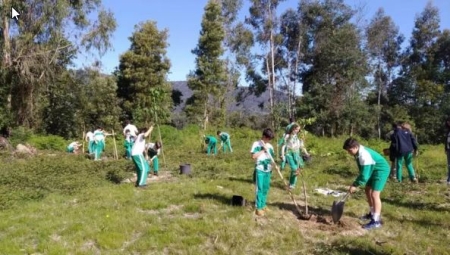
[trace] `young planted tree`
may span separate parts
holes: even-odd
[[[2,21],[1,25],[3,36],[0,45],[3,54],[1,63],[2,75],[1,90],[7,92],[2,101],[10,113],[16,125],[22,125],[32,128],[38,128],[42,114],[43,107],[39,103],[44,96],[45,85],[57,82],[62,74],[59,69],[61,56],[67,54],[74,56],[80,50],[96,50],[102,55],[110,46],[109,38],[116,26],[112,13],[103,9],[100,0],[72,1],[32,0],[17,1],[3,0],[1,4]],[[19,20],[10,19],[11,6],[22,11]],[[95,17],[92,21],[89,17]]]
[[[200,35],[197,46],[192,52],[196,57],[196,69],[188,75],[188,86],[193,92],[192,97],[188,99],[186,107],[187,116],[198,123],[203,122],[203,127],[205,130],[210,118],[217,108],[214,102],[219,98],[223,97],[226,90],[226,64],[221,58],[224,52],[223,45],[225,34],[223,23],[221,2],[218,0],[209,0],[204,10],[205,11],[202,19]],[[219,115],[219,120],[222,119]],[[218,121],[214,119],[212,121]]]
[[[398,28],[390,17],[385,14],[384,10],[380,8],[375,15],[366,29],[367,44],[366,47],[369,57],[369,64],[371,67],[374,83],[376,87],[377,99],[377,106],[376,110],[377,120],[378,138],[381,138],[381,130],[382,126],[381,119],[382,99],[387,100],[387,89],[391,83],[394,75],[394,69],[400,65],[401,45],[404,39],[404,37],[400,34]]]
[[[171,94],[171,86],[167,79],[167,75],[171,66],[170,62],[166,55],[168,33],[167,29],[159,31],[155,21],[147,21],[136,26],[134,32],[130,38],[131,44],[130,49],[120,56],[120,63],[116,75],[118,84],[117,95],[121,101],[120,105],[124,113],[126,119],[133,119],[137,124],[147,125],[156,119],[156,114],[158,114],[158,119],[163,123],[169,121],[172,103]],[[159,94],[158,101],[153,100],[151,92],[156,90]],[[158,112],[152,110],[154,103],[158,105]]]

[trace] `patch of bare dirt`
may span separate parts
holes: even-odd
[[[274,204],[284,211],[282,213],[285,218],[289,218],[294,217],[298,220],[299,227],[301,232],[307,234],[313,232],[328,233],[331,235],[358,236],[364,235],[367,232],[362,227],[358,219],[350,217],[346,217],[344,214],[338,223],[334,223],[331,216],[331,212],[322,208],[308,207],[308,214],[305,214],[305,209],[304,205],[300,205],[301,214],[297,211],[294,204],[284,203],[280,203],[278,204]]]

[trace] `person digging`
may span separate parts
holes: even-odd
[[[368,230],[382,227],[381,226],[381,211],[382,205],[380,197],[380,194],[383,190],[389,177],[390,171],[390,166],[384,157],[375,151],[362,145],[354,138],[349,138],[344,142],[343,149],[355,158],[359,171],[359,175],[350,187],[348,191],[350,194],[356,192],[357,188],[365,185],[365,191],[369,208],[369,213],[361,217],[361,220],[370,220],[370,222],[364,225],[363,228]]]

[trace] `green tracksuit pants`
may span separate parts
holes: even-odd
[[[208,143],[207,150],[207,155],[210,155],[212,153],[215,155],[217,155],[216,141],[211,141]]]
[[[94,160],[99,160],[101,159],[101,155],[103,152],[105,146],[104,141],[96,141],[95,143],[94,141],[93,147],[94,157],[95,155]]]
[[[397,179],[400,183],[402,180],[402,169],[403,163],[405,160],[405,164],[408,171],[408,173],[410,180],[413,180],[415,177],[415,173],[412,162],[413,162],[413,154],[412,152],[403,156],[397,157]]]
[[[290,167],[291,168],[289,182],[290,187],[293,188],[295,187],[297,182],[298,177],[297,179],[296,171],[303,167],[304,165],[303,159],[301,158],[300,153],[299,151],[294,151],[288,150],[285,156],[286,160]]]
[[[143,155],[134,155],[133,154],[132,159],[135,165],[136,169],[137,178],[136,182],[136,186],[142,186],[146,185],[146,181],[148,176],[149,169],[149,165],[147,161]]]
[[[232,152],[231,142],[230,139],[225,140],[227,141],[222,141],[222,147],[223,153],[226,153],[228,149],[229,152]]]
[[[159,169],[159,161],[157,156],[153,158],[152,163],[153,172],[156,173],[158,173]]]
[[[256,193],[255,206],[257,210],[260,210],[266,207],[267,198],[270,187],[271,176],[271,172],[265,172],[260,170],[256,170]]]
[[[92,140],[91,139],[88,143],[88,150],[89,154],[93,154],[94,152],[94,141]]]

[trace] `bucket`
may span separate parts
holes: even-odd
[[[231,203],[234,206],[245,206],[246,202],[245,198],[241,197],[243,196],[233,195]]]
[[[187,175],[191,173],[191,165],[189,164],[182,164],[184,165],[180,165],[180,174],[185,174]]]

